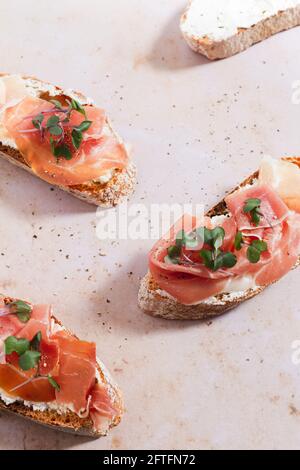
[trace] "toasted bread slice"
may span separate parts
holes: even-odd
[[[243,51],[254,44],[266,39],[275,34],[294,27],[300,25],[300,1],[294,0],[289,1],[283,0],[278,1],[271,0],[266,7],[266,2],[258,0],[247,0],[232,2],[225,0],[204,1],[200,0],[191,0],[181,19],[181,29],[184,37],[190,47],[195,51],[205,56],[211,60],[226,58]]]
[[[70,411],[59,413],[54,409],[34,409],[30,406],[25,405],[22,401],[18,401],[8,404],[0,398],[0,409],[9,412],[40,424],[57,430],[84,436],[97,437],[105,436],[111,428],[119,424],[123,415],[124,409],[122,393],[111,377],[104,365],[97,358],[97,369],[102,382],[109,387],[109,392],[114,404],[120,413],[111,421],[107,421],[101,431],[96,431],[93,427],[93,423],[90,417],[82,418],[75,413]],[[57,327],[65,329],[59,320],[52,316],[52,319]]]
[[[146,313],[155,317],[159,317],[171,320],[203,320],[220,315],[236,307],[243,302],[256,296],[269,286],[267,285],[248,289],[244,291],[233,293],[223,293],[209,298],[196,305],[183,305],[165,291],[161,290],[149,272],[142,280],[138,296],[139,307]],[[224,198],[223,200],[210,210],[207,214],[208,217],[226,215],[227,210]],[[254,183],[258,177],[258,171],[249,177],[230,193],[232,193],[241,188]],[[300,157],[298,158],[286,158],[286,160],[291,162],[300,167]],[[298,261],[294,267],[295,268],[300,265],[300,255]]]
[[[108,208],[115,206],[127,198],[133,193],[136,182],[136,168],[131,161],[128,166],[123,170],[116,169],[103,178],[83,184],[70,186],[64,186],[58,185],[59,188],[89,203]],[[32,77],[22,76],[21,78],[25,81],[25,85],[31,95],[47,99],[51,99],[60,96],[71,99],[72,98],[76,99],[81,105],[93,105],[93,101],[80,93],[72,90],[64,90],[58,87]],[[2,139],[0,134],[0,154],[3,158],[33,174],[35,174],[26,162],[14,143],[11,139]],[[120,143],[122,143],[121,138],[117,135],[108,119],[107,118],[106,124],[108,132],[117,137]],[[7,74],[0,74],[2,77]]]

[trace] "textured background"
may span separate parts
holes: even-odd
[[[291,343],[300,337],[299,272],[295,271],[252,301],[212,323],[170,323],[149,318],[139,311],[136,302],[139,280],[147,268],[146,253],[152,241],[102,242],[96,238],[95,226],[97,222],[95,208],[57,190],[1,160],[0,165],[0,291],[39,302],[52,302],[59,317],[79,334],[97,342],[99,353],[124,391],[127,412],[121,425],[106,438],[95,441],[54,432],[0,413],[0,449],[80,449],[253,448],[300,448],[300,368],[291,363]],[[121,135],[132,144],[139,172],[139,184],[132,202],[204,202],[209,207],[258,166],[262,153],[276,156],[297,154],[299,150],[299,125],[300,107],[292,104],[292,83],[299,78],[300,30],[296,29],[279,35],[229,60],[211,63],[190,51],[181,38],[177,23],[185,0],[79,0],[26,0],[1,0],[0,5],[0,61],[3,71],[30,74],[55,83],[81,90],[107,109]]]

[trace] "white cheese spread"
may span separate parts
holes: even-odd
[[[191,4],[181,25],[182,31],[187,34],[202,38],[207,37],[214,41],[221,41],[233,36],[238,33],[239,28],[248,28],[280,12],[300,5],[300,0],[192,0]]]

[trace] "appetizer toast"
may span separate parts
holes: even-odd
[[[271,0],[267,2],[263,0],[191,0],[181,19],[181,29],[184,37],[190,47],[195,51],[206,56],[210,60],[226,58],[243,51],[254,44],[266,39],[275,34],[294,27],[300,25],[300,0]]]
[[[141,283],[139,294],[139,305],[147,313],[153,316],[177,320],[200,320],[220,315],[257,295],[267,287],[281,278],[291,269],[297,267],[300,263],[300,158],[287,158],[280,160],[264,158],[260,170],[248,178],[228,196],[208,212],[203,222],[187,216],[160,241],[154,247],[149,256],[149,271]],[[178,231],[187,220],[192,232],[180,241]],[[194,238],[196,232],[196,245]]]
[[[123,402],[121,392],[114,383],[105,367],[96,357],[96,344],[80,340],[63,326],[53,315],[50,307],[42,305],[31,305],[30,303],[2,296],[0,300],[0,409],[13,413],[41,424],[58,430],[95,437],[106,435],[109,429],[120,422],[123,412]]]
[[[113,129],[111,123],[103,110],[96,107],[91,100],[80,93],[71,90],[65,91],[58,87],[31,77],[0,74],[0,155],[12,163],[89,203],[105,207],[113,207],[131,195],[135,187],[136,173],[135,167],[131,161],[128,149]]]

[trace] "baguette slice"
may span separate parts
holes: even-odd
[[[100,431],[96,431],[93,427],[93,423],[90,417],[85,418],[81,418],[75,413],[71,411],[61,414],[52,409],[43,411],[35,410],[30,407],[25,405],[22,401],[17,401],[11,404],[6,404],[0,397],[0,410],[17,415],[26,419],[30,420],[47,427],[60,431],[97,438],[106,435],[110,429],[120,423],[124,410],[123,398],[120,390],[114,382],[105,366],[97,358],[97,369],[100,377],[104,384],[109,387],[109,392],[114,404],[120,413],[111,421]],[[52,316],[52,320],[56,326],[64,329],[70,333],[70,331],[66,330],[61,323],[56,317]],[[13,299],[7,298],[5,300],[10,301]]]
[[[115,170],[103,181],[93,181],[78,185],[68,186],[56,185],[61,189],[89,203],[107,208],[116,206],[123,200],[128,198],[133,192],[136,184],[136,168],[132,162],[123,170]],[[64,90],[58,86],[54,86],[48,83],[29,76],[20,77],[25,81],[25,85],[31,95],[47,99],[54,98],[61,95],[70,99],[74,98],[82,105],[93,105],[92,100],[88,98],[81,93],[70,90]],[[0,134],[0,154],[3,158],[35,175],[31,168],[27,164],[14,143],[11,139],[2,139]],[[121,139],[114,130],[109,120],[107,118],[107,129],[112,135],[116,136],[119,142],[122,143]],[[6,76],[6,74],[0,74],[0,78]],[[129,151],[127,147],[128,156]]]
[[[254,44],[266,39],[275,34],[294,27],[300,25],[300,0],[271,0],[267,3],[263,0],[191,0],[181,19],[180,25],[183,36],[191,48],[211,60],[227,58],[245,50]]]
[[[242,292],[232,293],[223,293],[209,298],[196,305],[183,305],[165,291],[161,290],[149,272],[146,276],[142,279],[138,296],[138,302],[141,309],[146,313],[153,316],[171,320],[203,320],[218,316],[236,307],[243,302],[256,296],[268,287],[268,285],[248,289]],[[206,215],[210,217],[225,215],[227,210],[224,198],[223,200],[210,210]],[[258,171],[245,180],[236,188],[231,193],[241,188],[254,183],[258,177]],[[298,158],[283,158],[295,164],[300,168],[300,157]],[[294,268],[300,266],[300,255],[298,260]]]

